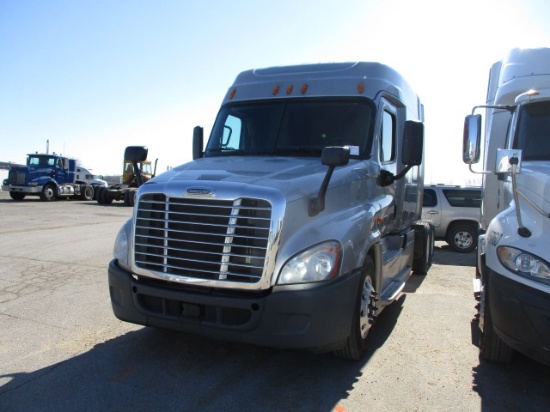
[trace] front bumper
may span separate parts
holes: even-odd
[[[489,284],[491,312],[493,324],[496,332],[503,341],[519,352],[539,362],[550,365],[550,294],[515,281],[507,277],[498,274],[493,271],[489,271],[488,280]]]
[[[22,193],[27,194],[37,194],[41,193],[43,187],[39,186],[21,186],[11,185],[7,184],[9,185],[2,185],[2,190],[6,191]]]
[[[214,290],[191,290],[177,289],[142,278],[136,280],[112,260],[108,270],[109,286],[112,306],[115,316],[123,321],[202,335],[224,340],[241,342],[279,348],[305,348],[326,351],[336,349],[343,345],[351,330],[353,311],[358,310],[355,303],[361,275],[356,273],[336,281],[316,284],[273,287],[271,291],[260,294],[238,294]]]

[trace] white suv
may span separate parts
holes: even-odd
[[[469,187],[438,185],[424,186],[422,219],[432,221],[434,225],[435,239],[444,240],[456,251],[465,253],[473,251],[477,246],[480,214],[481,196],[481,187]]]

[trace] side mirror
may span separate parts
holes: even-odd
[[[347,165],[349,163],[350,155],[350,151],[349,147],[334,147],[330,146],[323,149],[321,156],[321,161],[323,165],[330,166],[334,167],[339,166]]]
[[[309,208],[308,212],[310,216],[314,216],[325,209],[325,199],[328,185],[334,170],[338,166],[344,166],[349,163],[350,155],[350,151],[349,147],[334,147],[330,146],[324,148],[321,155],[321,160],[322,164],[328,166],[328,170],[322,183],[317,197],[310,199]]]
[[[479,162],[480,158],[481,127],[481,115],[469,115],[465,117],[463,137],[463,162],[471,165]]]
[[[422,163],[423,153],[424,129],[424,123],[412,121],[406,121],[404,129],[402,163],[408,166],[417,166]]]
[[[148,152],[148,148],[145,146],[130,146],[125,149],[124,159],[133,162],[141,162],[146,160],[147,158]]]
[[[125,151],[125,159],[131,162],[133,167],[135,178],[136,176],[137,186],[139,187],[143,184],[143,180],[141,174],[138,163],[146,160],[148,153],[148,148],[144,146],[128,146]]]
[[[203,128],[199,126],[196,126],[193,130],[193,160],[195,160],[203,157]]]
[[[496,157],[495,174],[506,174],[515,173],[519,174],[521,170],[522,150],[512,149],[497,149]]]

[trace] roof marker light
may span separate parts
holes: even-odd
[[[304,94],[307,92],[308,86],[306,83],[304,83],[301,88],[301,93]]]
[[[273,89],[273,95],[277,95],[279,91],[280,88],[279,85],[275,85]]]
[[[290,95],[292,93],[293,89],[293,85],[289,85],[287,88],[287,95]]]
[[[363,82],[361,82],[360,84],[359,82],[358,88],[358,92],[361,94],[363,94],[364,90],[365,87]]]
[[[230,100],[234,98],[232,97],[234,97],[236,93],[236,89],[232,89],[229,95],[229,98]]]
[[[538,96],[540,93],[536,90],[535,90],[532,89],[525,93],[527,94],[527,95],[531,97],[532,96]]]

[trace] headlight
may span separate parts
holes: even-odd
[[[337,276],[339,269],[341,257],[341,246],[339,242],[332,241],[315,246],[303,252],[291,259],[283,266],[277,284],[287,284],[317,282],[327,280]]]
[[[130,271],[129,256],[129,241],[130,237],[131,223],[132,219],[129,219],[120,229],[117,235],[114,246],[113,251],[113,257],[118,261],[119,265],[129,271]]]
[[[545,261],[537,256],[518,249],[506,246],[501,246],[497,248],[497,255],[501,264],[514,273],[550,284],[550,265]]]

